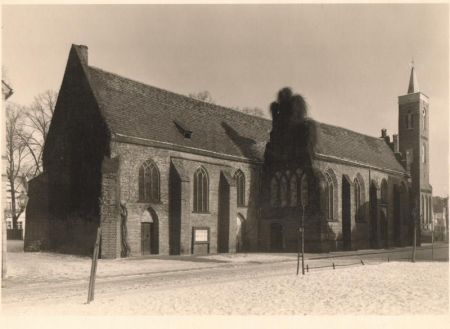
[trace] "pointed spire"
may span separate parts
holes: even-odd
[[[410,65],[411,67],[411,71],[409,84],[408,89],[408,94],[415,93],[419,92],[419,87],[417,79],[416,72],[415,74],[414,60],[412,60]]]

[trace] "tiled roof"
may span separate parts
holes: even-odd
[[[88,71],[100,105],[110,128],[114,133],[143,139],[156,141],[234,156],[257,160],[262,160],[265,145],[268,140],[271,127],[271,121],[263,118],[253,116],[227,108],[200,101],[141,83],[89,66]],[[190,138],[184,137],[188,131],[192,132]]]
[[[398,162],[392,150],[383,139],[362,134],[340,127],[320,123],[317,148],[317,152],[321,154],[364,164],[370,165],[384,169],[388,169],[403,172],[405,171],[401,164]]]
[[[136,138],[166,143],[255,160],[263,160],[264,149],[271,129],[271,120],[253,116],[227,108],[197,100],[138,82],[89,66],[90,81],[95,89],[99,104],[110,128],[114,133]],[[390,148],[382,139],[361,134],[337,126],[319,123],[317,152],[321,154],[388,169],[404,172],[403,168],[396,159]],[[184,137],[191,132],[190,138]]]

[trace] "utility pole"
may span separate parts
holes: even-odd
[[[431,248],[431,252],[432,260],[434,260],[434,221],[432,217],[432,219],[431,226],[432,224],[431,230],[432,228],[431,237],[431,244],[432,242]]]

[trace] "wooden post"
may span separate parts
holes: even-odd
[[[413,244],[412,256],[412,260],[413,264],[415,262],[416,250],[416,245],[417,225],[415,221],[414,223],[414,227]]]
[[[306,206],[302,205],[302,223],[301,232],[302,236],[301,243],[302,261],[302,275],[305,275],[304,256],[304,239],[305,235],[304,231],[305,231],[304,225],[304,221],[305,207]]]
[[[300,242],[302,226],[301,224],[301,220],[299,217],[298,232],[298,237],[297,260],[297,269],[296,274],[298,277],[299,271],[300,258],[301,246],[301,242]]]
[[[93,253],[91,269],[89,285],[88,291],[88,295],[87,304],[94,300],[95,281],[97,265],[99,250],[101,235],[101,227],[99,227],[97,231],[97,235]]]
[[[434,223],[432,218],[432,237],[431,235],[432,240],[431,243],[432,241],[431,250],[432,260],[434,260]]]

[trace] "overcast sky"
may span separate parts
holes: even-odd
[[[310,115],[317,120],[379,137],[381,128],[387,128],[389,134],[397,133],[398,112],[397,97],[407,92],[411,58],[415,60],[420,90],[430,97],[430,122],[431,180],[435,195],[448,195],[448,118],[449,102],[448,5],[413,5],[201,5],[29,6],[2,6],[2,45],[3,67],[16,94],[9,100],[26,105],[32,101],[33,96],[48,89],[59,90],[71,43],[88,45],[90,64],[148,84],[184,94],[208,89],[216,103],[227,106],[259,107],[266,111],[280,88],[288,85],[306,98],[310,108]]]

